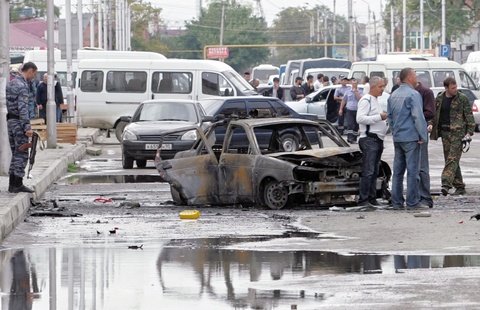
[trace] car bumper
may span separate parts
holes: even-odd
[[[146,144],[155,144],[150,141],[122,141],[122,151],[125,155],[133,158],[136,160],[151,160],[155,159],[157,149],[146,149]],[[188,141],[183,141],[165,142],[165,144],[170,144],[172,149],[162,149],[161,153],[164,160],[173,158],[177,152],[188,150],[191,148],[195,141],[187,140]]]

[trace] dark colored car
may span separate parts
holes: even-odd
[[[159,138],[162,133],[166,131],[193,125],[202,126],[203,122],[211,120],[209,117],[206,117],[202,107],[198,102],[189,100],[176,100],[158,99],[143,102],[140,104],[132,117],[122,117],[122,121],[129,122],[122,135],[121,145],[122,149],[122,165],[124,169],[132,169],[134,160],[138,168],[142,168],[146,166],[147,160],[153,160],[159,144]],[[162,146],[163,153],[161,154],[166,158],[173,158],[177,152],[190,149],[197,138],[195,131],[181,131],[166,137]]]
[[[212,98],[201,100],[200,102],[206,114],[214,117],[222,114],[226,119],[237,118],[245,118],[249,117],[254,118],[276,117],[285,118],[300,118],[314,120],[318,119],[317,115],[307,113],[301,114],[296,112],[282,101],[276,98],[269,97],[255,96],[250,97],[244,96],[239,97],[221,98]],[[299,143],[298,135],[287,131],[282,133],[280,138],[284,148],[289,151],[298,149]],[[216,130],[216,144],[221,144],[225,133],[224,128],[220,128]],[[236,141],[243,139],[246,143],[246,137],[242,137],[238,134]]]

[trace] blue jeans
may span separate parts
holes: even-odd
[[[420,201],[425,205],[429,206],[433,206],[433,202],[432,197],[430,191],[430,181],[429,170],[428,147],[428,142],[427,142],[420,145],[420,168],[419,179],[419,191]]]
[[[58,123],[62,122],[62,111],[59,105],[56,105],[56,122]]]
[[[383,140],[373,137],[359,138],[359,147],[362,152],[363,168],[362,172],[362,176],[360,180],[359,195],[358,205],[375,200],[377,196],[376,193],[376,183],[379,170],[380,159],[383,152]]]
[[[405,200],[403,196],[403,180],[406,169],[407,171],[407,181],[406,204],[407,208],[416,208],[420,201],[418,183],[420,152],[420,146],[416,140],[411,142],[394,142],[394,149],[395,151],[393,167],[392,188],[392,203],[394,208],[401,208]]]

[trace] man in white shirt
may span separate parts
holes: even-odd
[[[363,206],[372,206],[379,205],[376,199],[376,184],[381,156],[383,152],[383,145],[385,136],[387,131],[387,127],[386,123],[387,115],[383,110],[377,98],[381,96],[385,88],[385,84],[382,78],[375,76],[370,79],[370,92],[362,97],[358,103],[358,107],[356,119],[359,126],[360,135],[359,146],[363,154],[363,169],[360,184],[358,205]]]
[[[315,81],[314,86],[314,91],[316,91],[322,88],[323,88],[323,78],[324,74],[320,73],[317,76],[317,81]]]

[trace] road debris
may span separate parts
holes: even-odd
[[[480,220],[480,213],[473,215],[470,217],[470,221],[471,220],[475,218],[477,221]]]

